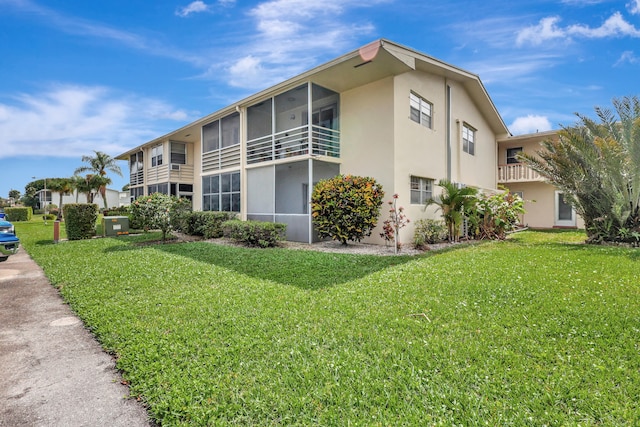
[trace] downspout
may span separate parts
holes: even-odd
[[[451,181],[451,177],[452,171],[451,172],[452,162],[451,137],[452,133],[451,128],[451,87],[445,78],[445,99],[446,133],[445,137],[446,141],[446,177],[448,181]]]

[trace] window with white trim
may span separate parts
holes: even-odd
[[[159,166],[163,164],[163,149],[162,145],[157,145],[152,148],[151,155],[151,165],[152,167]]]
[[[171,141],[170,156],[170,164],[179,164],[186,165],[186,144],[181,142],[177,142]]]
[[[410,116],[411,120],[421,124],[426,127],[432,129],[432,120],[433,104],[421,97],[412,92],[410,94]]]
[[[433,188],[434,180],[432,179],[414,176],[411,176],[410,199],[410,204],[425,204],[428,200],[432,198],[433,194]]]
[[[464,122],[462,131],[463,151],[471,155],[475,155],[475,138],[476,130]]]
[[[208,176],[202,178],[203,182],[202,188],[203,198],[203,202],[202,211],[240,212],[240,172],[227,173]]]

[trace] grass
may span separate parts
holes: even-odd
[[[202,243],[138,245],[158,235],[133,236],[51,244],[41,223],[16,224],[25,247],[106,349],[117,356],[117,364],[130,384],[132,395],[145,401],[153,418],[163,425],[573,425],[640,425],[640,282],[639,250],[583,245],[584,235],[576,232],[551,233],[523,232],[504,242],[493,242],[415,257],[381,257],[227,247]]]

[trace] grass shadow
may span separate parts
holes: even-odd
[[[261,249],[220,245],[204,242],[190,242],[177,244],[155,245],[154,249],[232,270],[252,277],[310,290],[326,288],[360,278],[378,271],[414,260],[416,256],[386,256],[343,254],[279,248]]]

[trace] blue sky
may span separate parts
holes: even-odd
[[[98,149],[114,156],[131,148],[180,127],[244,97],[346,53],[379,38],[386,38],[479,75],[512,134],[549,130],[576,122],[575,112],[591,115],[595,106],[609,107],[614,96],[640,95],[640,0],[470,1],[392,0],[285,0],[251,1],[236,0],[180,1],[109,0],[104,2],[56,0],[0,0],[0,179],[0,197],[7,197],[10,189],[22,191],[32,177],[66,177],[82,164],[80,157]],[[121,188],[129,180],[112,175],[113,188]]]

